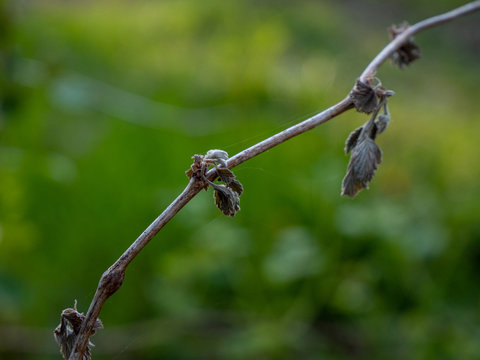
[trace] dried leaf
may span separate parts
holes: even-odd
[[[191,166],[185,173],[189,179],[196,174],[198,175],[202,174],[203,171],[204,173],[205,168],[206,167],[202,166],[204,157],[201,155],[195,154],[195,155],[191,157],[195,160],[194,161]]]
[[[356,110],[359,112],[363,112],[368,114],[374,111],[377,107],[377,97],[374,89],[370,85],[365,83],[358,79],[354,87],[350,93],[350,97],[355,106]]]
[[[408,66],[412,62],[419,58],[421,54],[420,48],[414,42],[412,37],[395,52],[392,55],[392,61],[402,69],[406,64]],[[404,23],[398,27],[394,25],[388,29],[392,39],[396,38],[400,34],[404,32],[410,26],[406,23]]]
[[[234,191],[239,195],[241,195],[243,192],[243,186],[238,180],[234,179],[233,179],[226,185]]]
[[[358,192],[364,188],[368,188],[368,183],[372,180],[376,170],[382,159],[382,154],[381,150],[378,146],[372,139],[367,137],[355,147],[352,151],[351,157],[348,165],[347,172],[342,184],[342,196],[348,195],[346,196],[354,197]]]
[[[233,172],[230,170],[224,167],[217,167],[216,170],[219,177],[222,182],[223,182],[230,188],[239,194],[240,196],[243,192],[243,187],[241,183],[237,180]]]
[[[233,179],[235,179],[235,176],[233,172],[227,168],[223,167],[216,167],[216,171],[220,179],[220,180],[226,184],[232,180]]]
[[[419,47],[410,39],[408,42],[392,54],[392,61],[400,68],[410,65],[410,63],[419,58],[421,53]]]
[[[68,359],[73,348],[76,338],[76,336],[72,329],[67,320],[62,317],[61,322],[54,331],[54,336],[56,340],[60,347],[60,351],[64,359]]]
[[[62,311],[61,316],[61,322],[54,331],[54,336],[57,342],[60,346],[60,351],[64,359],[68,359],[72,350],[79,332],[82,323],[85,319],[85,315],[77,311],[75,302],[74,308],[68,308]],[[89,341],[89,345],[86,350],[81,360],[90,360],[91,356],[90,347],[95,345]],[[100,319],[97,319],[92,331],[92,335],[99,329],[103,328],[103,325]]]
[[[345,154],[348,154],[356,145],[359,137],[362,131],[363,127],[363,126],[360,127],[351,132],[346,141],[344,151],[345,149]]]
[[[222,211],[224,215],[234,217],[236,212],[240,210],[239,201],[239,194],[235,191],[230,188],[223,185],[218,185],[214,184],[214,196],[215,202],[218,208]]]

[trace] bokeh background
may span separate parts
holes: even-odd
[[[62,309],[72,306],[76,298],[80,312],[87,310],[101,274],[184,188],[192,155],[217,147],[233,154],[336,103],[346,95],[365,66],[388,41],[387,26],[407,20],[412,23],[463,4],[459,1],[255,1],[251,0],[169,1],[1,1],[0,5],[0,359],[61,359],[52,335]],[[353,110],[234,169],[245,190],[237,217],[225,218],[214,205],[211,192],[202,192],[182,210],[129,266],[123,288],[108,300],[100,315],[106,327],[94,336],[94,359],[480,359],[480,145],[480,28],[480,13],[417,35],[423,58],[402,71],[387,62],[378,73],[384,85],[397,93],[390,101],[392,124],[377,140],[385,156],[371,187],[353,200],[340,197],[340,187],[348,161],[342,150],[346,136],[368,118]]]

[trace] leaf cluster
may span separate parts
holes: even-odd
[[[357,193],[364,188],[368,188],[368,183],[372,180],[379,165],[382,161],[382,152],[379,146],[375,142],[376,136],[385,131],[389,124],[390,120],[387,104],[387,98],[393,95],[393,91],[384,89],[381,85],[373,86],[369,83],[362,82],[359,78],[350,94],[350,97],[358,112],[373,113],[370,119],[363,125],[353,131],[348,137],[345,144],[345,154],[351,153],[346,175],[343,180],[342,185],[342,196],[346,195],[350,197],[355,197]],[[379,111],[383,109],[383,113],[379,115]]]
[[[239,203],[241,194],[243,193],[243,185],[236,178],[234,174],[227,166],[228,154],[222,150],[214,149],[209,151],[204,155],[193,155],[194,161],[191,168],[186,171],[186,175],[190,178],[195,176],[203,181],[214,189],[214,200],[217,207],[221,210],[224,215],[233,217],[240,209]],[[211,181],[206,177],[206,173],[210,166],[214,167],[217,174],[217,178],[224,184],[218,184]]]

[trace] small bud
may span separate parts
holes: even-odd
[[[212,149],[207,152],[204,157],[204,161],[216,163],[222,165],[223,167],[227,167],[226,162],[229,158],[228,153],[222,150],[216,149]]]
[[[376,133],[377,135],[380,134],[385,131],[389,124],[390,120],[390,115],[388,114],[380,114],[375,121],[375,125],[377,130]]]
[[[376,88],[376,95],[381,98],[387,98],[392,96],[396,94],[395,93],[393,90],[385,89],[386,88],[379,86],[381,87]]]

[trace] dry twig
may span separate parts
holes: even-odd
[[[80,328],[74,345],[74,349],[70,355],[69,360],[81,360],[88,346],[90,336],[94,333],[99,314],[106,300],[121,287],[127,266],[159,231],[170,220],[195,196],[208,185],[207,178],[210,182],[217,176],[216,169],[211,169],[206,174],[206,178],[192,176],[188,184],[184,190],[151,224],[132,244],[121,256],[117,261],[104,272],[99,282],[96,292]],[[248,148],[229,158],[226,163],[227,167],[231,169],[248,160],[292,138],[312,129],[354,107],[351,97],[347,97],[331,107]],[[377,55],[365,69],[358,79],[365,83],[374,77],[379,67],[397,51],[409,42],[413,35],[421,31],[450,21],[478,10],[480,10],[480,0],[477,0],[440,15],[429,18],[411,26],[396,35],[392,41]]]

